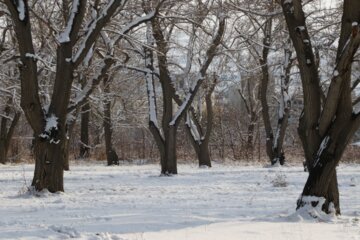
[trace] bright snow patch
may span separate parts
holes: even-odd
[[[70,40],[70,34],[72,30],[75,17],[79,10],[79,4],[80,6],[79,0],[74,0],[72,4],[72,7],[70,16],[64,31],[59,35],[57,39],[59,43],[63,43],[71,41]]]
[[[25,18],[25,5],[23,0],[18,0],[17,5],[17,10],[19,14],[19,18],[22,22]]]
[[[0,239],[109,239],[132,240],[228,240],[249,239],[264,240],[275,239],[279,240],[322,239],[332,240],[359,239],[360,233],[360,185],[350,186],[352,178],[360,179],[360,166],[338,166],[338,179],[340,186],[342,210],[342,216],[324,222],[320,219],[306,218],[295,211],[296,201],[303,187],[308,174],[304,172],[302,167],[265,168],[261,166],[215,165],[209,169],[201,169],[196,165],[179,165],[179,176],[167,177],[159,177],[160,166],[152,165],[107,167],[101,164],[82,162],[83,166],[72,166],[70,171],[65,172],[65,193],[52,194],[44,190],[39,194],[29,193],[27,186],[31,183],[34,167],[30,165],[0,165]],[[277,178],[280,170],[287,184],[283,187],[275,187],[272,182]]]
[[[301,31],[305,31],[305,26],[298,26],[297,29]]]
[[[46,119],[46,125],[45,130],[46,132],[50,132],[53,129],[57,130],[58,128],[57,123],[58,125],[57,121],[58,119],[53,113],[51,116]]]

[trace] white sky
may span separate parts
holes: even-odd
[[[338,2],[339,4],[340,0],[316,0],[319,1],[322,6],[324,3],[324,6],[329,7],[335,7]]]

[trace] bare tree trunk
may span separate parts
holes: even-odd
[[[1,118],[0,136],[0,162],[1,164],[5,164],[7,161],[7,150],[8,152],[7,145],[7,123],[10,110],[10,107],[6,105],[4,113],[6,115]]]
[[[212,82],[207,87],[207,91],[205,96],[206,112],[206,130],[205,134],[200,122],[197,118],[194,109],[191,107],[186,115],[186,130],[189,137],[192,145],[197,155],[199,163],[199,166],[204,166],[211,167],[211,160],[209,152],[209,146],[210,138],[213,126],[213,112],[212,99],[211,99],[213,91],[214,91],[217,80],[214,73],[214,78]],[[183,103],[179,100],[175,97],[175,101],[180,105]]]
[[[113,165],[119,165],[119,160],[118,156],[116,152],[113,148],[112,141],[112,134],[111,113],[111,102],[108,95],[106,97],[105,95],[104,106],[104,119],[103,123],[105,136],[105,146],[106,150],[107,162],[108,166]],[[109,95],[110,91],[110,82],[108,77],[104,77],[104,93]]]
[[[301,196],[297,203],[297,209],[309,204],[316,207],[320,202],[320,197],[326,201],[322,206],[323,212],[330,212],[329,206],[334,206],[336,214],[340,214],[340,203],[336,172],[336,168],[347,145],[353,135],[360,125],[360,113],[353,112],[351,93],[351,70],[353,58],[360,45],[360,29],[357,23],[360,15],[360,2],[356,0],[345,0],[341,26],[341,31],[334,73],[328,89],[327,96],[323,98],[323,104],[321,105],[322,92],[317,67],[309,35],[307,29],[301,0],[282,1],[283,11],[292,41],[296,50],[302,82],[304,95],[304,110],[300,119],[298,132],[304,149],[309,175]],[[309,200],[308,196],[314,196],[319,198],[318,200]]]
[[[340,214],[340,206],[339,193],[337,181],[336,168],[336,163],[341,159],[334,159],[332,155],[323,154],[322,160],[326,165],[319,166],[312,168],[309,172],[309,176],[303,190],[302,195],[303,196],[317,196],[322,197],[326,200],[322,208],[323,212],[330,213],[334,206],[336,214]],[[298,202],[297,209],[298,209],[308,203],[302,196]],[[319,202],[316,201],[312,202],[313,206],[316,206]],[[329,206],[332,202],[333,206]]]
[[[193,131],[194,131],[195,126],[191,125],[193,124],[188,122],[191,121],[191,117],[187,115],[186,130],[188,135],[191,143],[194,149],[198,159],[199,166],[206,166],[211,167],[211,161],[209,151],[209,140],[202,139],[202,141],[200,136],[194,136],[194,134],[201,134],[192,132]],[[207,131],[210,130],[211,132],[211,129],[207,129]],[[198,131],[199,129],[195,130]],[[190,114],[192,113],[187,113]]]
[[[277,128],[274,136],[270,117],[267,93],[269,82],[269,76],[268,57],[272,36],[272,17],[265,23],[262,55],[262,59],[260,61],[262,72],[262,77],[260,83],[259,96],[262,108],[262,114],[265,128],[266,138],[266,152],[272,166],[279,162],[282,166],[285,162],[285,157],[283,149],[283,140],[284,140],[290,112],[291,103],[288,94],[288,87],[290,79],[290,72],[292,63],[291,60],[291,51],[286,43],[283,71],[281,78],[281,89],[280,104],[278,112],[278,117]],[[273,10],[273,6],[269,7]]]
[[[255,112],[251,112],[250,117],[250,122],[248,126],[247,133],[246,150],[246,158],[253,158],[254,146],[254,137],[255,127],[257,120],[257,116]]]
[[[35,169],[32,184],[36,190],[40,191],[47,188],[51,192],[64,191],[63,180],[63,174],[64,166],[66,163],[68,155],[68,146],[65,132],[61,129],[58,133],[56,140],[54,139],[52,142],[44,140],[43,138],[36,136],[34,144]]]
[[[89,130],[90,110],[90,104],[87,102],[81,109],[81,120],[80,139],[80,150],[79,157],[82,158],[87,158],[90,156],[89,137]]]
[[[165,129],[165,134],[164,134],[166,139],[165,144],[165,160],[162,165],[161,168],[161,173],[166,175],[177,174],[177,167],[176,146],[176,135],[177,127],[175,126],[168,126],[170,127],[166,131]]]
[[[4,138],[3,140],[0,136],[0,162],[1,164],[5,164],[7,161],[7,155],[8,149],[6,149],[6,144],[4,140]]]
[[[20,112],[15,112],[13,119],[10,118],[10,110],[9,102],[5,107],[4,111],[4,115],[1,120],[0,133],[0,163],[4,165],[7,161],[7,156],[10,145],[10,142],[13,136],[14,131],[17,124],[20,118],[21,114]],[[8,126],[8,121],[11,120],[10,126]]]
[[[274,159],[272,160],[272,164],[276,164],[278,161],[282,166],[285,162],[285,157],[283,149],[283,144],[288,124],[288,120],[290,115],[291,103],[291,99],[290,99],[288,90],[290,81],[290,73],[292,65],[291,52],[288,44],[286,44],[284,57],[283,72],[281,76],[281,89],[280,104],[278,112],[278,120],[276,132],[275,137],[273,141],[273,153]]]
[[[245,153],[245,158],[253,158],[254,144],[254,136],[256,123],[258,120],[258,113],[259,115],[258,106],[258,101],[255,100],[253,96],[254,96],[253,91],[257,90],[256,89],[256,88],[251,80],[252,79],[247,79],[245,83],[245,90],[242,90],[238,89],[238,92],[240,96],[244,103],[247,114],[249,119],[248,121],[249,121],[247,129],[247,135],[246,133],[247,138],[242,138],[242,148],[244,149]],[[242,91],[246,91],[247,97],[246,96]],[[266,68],[266,65],[262,66]],[[260,92],[261,88],[259,88]]]
[[[161,132],[157,123],[156,99],[155,95],[153,78],[154,72],[152,53],[151,49],[145,47],[145,64],[147,69],[146,76],[149,104],[149,115],[150,129],[153,134],[161,154],[161,173],[166,175],[171,174],[177,174],[176,143],[176,133],[180,122],[190,107],[204,79],[209,66],[216,54],[216,50],[221,41],[225,28],[225,18],[222,16],[219,20],[219,26],[211,44],[206,52],[206,59],[199,69],[199,77],[196,78],[193,86],[186,95],[185,100],[179,108],[174,116],[173,107],[174,88],[171,76],[169,70],[169,66],[167,58],[168,46],[162,30],[161,22],[158,18],[154,18],[148,26],[147,31],[147,42],[149,46],[154,46],[156,41],[158,66],[159,70],[157,74],[162,88],[163,112],[161,125],[163,134]],[[150,10],[145,8],[145,11]],[[150,6],[144,6],[146,8]]]
[[[73,54],[75,49],[73,48],[79,39],[79,31],[84,26],[83,22],[86,11],[87,1],[85,0],[73,1],[74,4],[71,11],[72,17],[66,16],[68,29],[59,35],[56,54],[56,71],[51,100],[49,108],[45,110],[41,103],[39,95],[39,86],[36,54],[34,48],[31,27],[31,17],[27,0],[18,1],[4,0],[5,3],[11,15],[17,40],[21,63],[19,66],[21,85],[21,106],[30,125],[34,132],[35,136],[34,157],[35,155],[35,172],[32,184],[39,191],[46,188],[51,192],[63,191],[63,171],[66,166],[66,161],[68,160],[67,127],[67,114],[74,110],[77,106],[69,107],[74,71],[83,61],[104,27],[109,21],[112,16],[120,6],[125,4],[126,1],[113,1],[106,5],[106,10],[95,19],[93,26],[86,34],[81,43],[81,47]],[[85,98],[90,94],[86,93]]]
[[[199,147],[199,151],[198,155],[199,165],[200,167],[203,166],[211,167],[211,160],[209,150],[208,143],[203,142]]]

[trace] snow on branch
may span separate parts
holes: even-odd
[[[174,125],[179,121],[181,117],[185,112],[191,104],[204,78],[201,74],[195,81],[194,83],[182,104],[179,108],[175,114],[175,115],[169,125]]]
[[[75,66],[78,66],[82,61],[95,41],[100,32],[105,25],[110,19],[120,5],[124,6],[124,4],[128,1],[126,0],[111,0],[102,10],[97,18],[94,20],[92,22],[89,26],[83,41],[81,43],[77,51],[73,57],[72,60],[73,61]]]
[[[186,116],[186,120],[185,124],[187,125],[190,130],[190,132],[193,138],[196,142],[201,143],[203,137],[202,137],[197,128],[194,122],[190,116],[190,114],[187,114]]]
[[[114,60],[110,58],[106,58],[101,69],[99,74],[97,76],[93,77],[91,81],[87,83],[80,93],[78,93],[76,97],[69,106],[67,112],[69,113],[75,110],[78,106],[83,105],[89,96],[90,96],[94,89],[101,81],[107,74],[108,70],[110,69],[114,62]]]
[[[147,88],[149,107],[149,121],[158,129],[159,129],[159,125],[157,119],[157,114],[156,99],[154,85],[154,80],[152,72],[154,71],[153,62],[153,56],[152,51],[150,48],[144,47],[145,57],[145,64],[147,72],[145,74]],[[147,24],[146,34],[147,44],[152,47],[153,46],[155,42],[153,38],[152,30],[151,25],[152,24],[148,23]]]
[[[314,161],[313,167],[315,167],[319,164],[321,157],[321,156],[323,152],[328,146],[330,140],[330,136],[326,136],[322,141],[319,148],[317,153],[316,156],[315,163]]]
[[[248,14],[251,14],[263,17],[269,17],[278,16],[282,14],[282,11],[266,12],[253,11],[253,10],[247,8],[243,8],[232,3],[228,3],[226,4],[237,10]],[[291,0],[285,0],[285,2],[289,1]]]
[[[94,52],[94,43],[91,48],[89,50],[85,57],[83,62],[84,66],[89,67],[90,61],[93,56]]]
[[[147,73],[146,76],[146,81],[148,94],[149,108],[149,121],[153,123],[155,126],[155,127],[159,128],[159,126],[157,120],[156,102],[155,99],[156,99],[154,87],[153,83],[153,79],[152,74]]]
[[[50,141],[50,143],[58,144],[60,141],[61,140],[56,140],[54,135],[56,135],[56,133],[58,130],[58,118],[53,114],[50,115],[50,116],[46,118],[46,123],[44,131],[38,136],[41,138],[45,140],[45,139]]]
[[[356,34],[352,34],[344,45],[344,46],[339,55],[339,56],[330,85],[327,95],[326,101],[323,110],[319,123],[319,129],[320,135],[324,135],[324,134],[330,125],[336,113],[339,102],[340,97],[343,90],[342,87],[343,80],[347,78],[343,78],[344,74],[349,70],[347,69],[352,63],[354,56],[359,48],[360,42],[360,28],[357,26],[355,26]]]
[[[206,53],[206,59],[200,69],[199,74],[190,90],[185,99],[183,103],[179,108],[169,125],[174,125],[178,124],[181,118],[185,113],[192,103],[193,100],[205,77],[208,68],[216,54],[216,50],[217,48],[220,44],[225,31],[225,25],[226,19],[225,15],[221,15],[219,18],[219,25],[218,30],[214,38],[213,39],[211,44]]]
[[[146,68],[142,68],[133,66],[129,66],[124,64],[119,64],[114,67],[114,69],[115,71],[122,68],[125,69],[131,70],[139,73],[148,74],[154,75],[155,77],[159,78],[159,72],[153,71],[150,70]]]
[[[24,20],[26,15],[25,14],[25,4],[23,0],[18,0],[16,6],[17,4],[17,10],[19,14],[19,20],[23,21]]]
[[[70,42],[70,34],[73,28],[74,20],[77,13],[79,12],[79,8],[80,4],[79,0],[74,0],[72,4],[72,7],[69,19],[68,20],[65,29],[62,33],[61,32],[57,38],[57,39],[59,43],[63,43]]]
[[[26,53],[25,56],[26,58],[30,58],[34,60],[34,61],[38,61],[37,60],[41,62],[47,69],[53,72],[55,72],[54,68],[55,67],[50,65],[53,63],[49,62],[48,62],[39,56],[40,55],[30,53]]]
[[[119,33],[118,37],[114,40],[113,39],[112,45],[116,45],[126,34],[136,27],[142,24],[143,23],[147,22],[154,18],[156,16],[157,12],[156,10],[150,12],[144,16],[139,17],[135,19],[124,27],[123,27]]]

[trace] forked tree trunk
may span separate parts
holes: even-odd
[[[210,46],[209,47],[206,52],[206,60],[200,68],[199,75],[195,80],[195,83],[187,94],[186,99],[173,117],[173,105],[174,89],[172,79],[169,70],[169,66],[166,54],[167,54],[168,48],[159,19],[155,18],[151,21],[147,28],[147,40],[148,46],[154,46],[156,40],[157,57],[159,70],[157,75],[159,78],[162,90],[163,109],[162,122],[161,121],[162,132],[161,133],[157,120],[156,97],[154,87],[154,70],[152,49],[148,48],[145,48],[145,52],[146,78],[149,103],[149,126],[159,148],[161,155],[161,173],[166,175],[171,174],[177,174],[176,145],[176,135],[177,129],[182,118],[190,107],[205,77],[206,72],[216,53],[217,46],[220,44],[225,28],[225,19],[223,15],[219,20],[219,27]]]
[[[38,191],[47,188],[50,192],[63,191],[63,171],[67,164],[68,156],[68,146],[66,132],[67,131],[66,120],[67,114],[72,111],[69,108],[74,71],[83,61],[104,27],[109,21],[112,16],[120,6],[124,7],[126,1],[112,1],[103,8],[102,13],[93,20],[91,29],[86,33],[86,37],[79,41],[79,31],[84,25],[84,19],[87,8],[87,0],[73,1],[71,8],[71,16],[67,16],[66,30],[60,33],[57,39],[56,62],[56,71],[49,108],[45,112],[41,103],[39,95],[39,84],[36,53],[34,49],[31,27],[31,17],[27,0],[18,1],[4,0],[5,3],[11,15],[18,43],[21,63],[19,66],[21,85],[21,106],[29,123],[35,134],[35,144],[34,148],[35,164],[35,172],[32,184]],[[74,47],[77,42],[80,47],[75,51]],[[85,99],[91,91],[88,91],[85,95]],[[75,104],[72,108],[76,108],[79,105]],[[103,68],[101,72],[108,70]],[[64,4],[65,9],[69,8]]]
[[[360,1],[354,0],[345,0],[344,3],[340,38],[334,70],[326,96],[321,104],[322,91],[320,87],[320,80],[310,39],[306,26],[301,0],[294,0],[290,1],[282,0],[283,11],[297,55],[304,93],[304,110],[300,119],[298,132],[304,149],[307,166],[309,170],[309,175],[300,198],[297,203],[297,209],[307,205],[317,206],[321,200],[325,200],[322,210],[327,213],[332,209],[328,207],[333,205],[336,214],[340,214],[340,203],[336,172],[336,168],[348,143],[360,125],[360,112],[353,112],[351,94],[351,74],[352,62],[360,44],[360,29],[358,24],[360,15]],[[310,198],[307,197],[318,197],[318,199]]]
[[[211,97],[216,85],[217,79],[214,75],[214,79],[207,88],[207,91],[205,96],[206,112],[206,130],[205,135],[202,127],[200,121],[197,117],[193,108],[190,108],[186,116],[186,130],[190,139],[190,141],[197,155],[200,167],[203,166],[211,167],[211,160],[209,150],[209,144],[213,126],[213,110],[212,101]],[[175,98],[175,100],[181,106],[181,101],[179,102]]]

